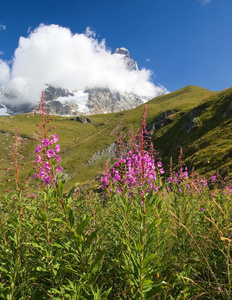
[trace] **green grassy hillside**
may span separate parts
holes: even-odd
[[[186,159],[190,166],[194,165],[202,173],[220,169],[228,169],[231,165],[230,159],[232,151],[231,139],[232,113],[232,88],[218,93],[194,86],[188,86],[175,92],[155,98],[147,103],[147,122],[151,131],[155,149],[162,151],[162,161],[168,164],[170,156],[177,157],[181,145]],[[140,122],[143,112],[144,104],[134,109],[118,113],[88,116],[92,122],[83,124],[69,118],[54,116],[50,124],[57,127],[51,134],[57,133],[60,139],[62,165],[67,173],[69,186],[76,182],[83,184],[92,182],[96,176],[100,174],[105,162],[113,153],[112,143],[116,141],[121,130],[127,135],[132,127],[135,131],[140,126]],[[1,145],[0,162],[0,177],[2,188],[6,188],[9,174],[5,169],[9,167],[10,159],[8,147],[12,144],[15,131],[17,127],[25,147],[23,153],[26,157],[24,169],[20,171],[22,177],[26,177],[31,171],[32,162],[35,158],[34,150],[37,144],[35,140],[37,128],[35,124],[40,123],[40,117],[32,114],[24,114],[14,116],[0,117],[0,141]]]
[[[153,134],[153,141],[156,147],[163,150],[163,160],[167,163],[171,156],[176,158],[178,157],[181,145],[183,149],[187,164],[191,167],[194,167],[198,172],[203,174],[219,170],[224,174],[230,171],[232,164],[232,140],[232,88],[220,92],[212,94],[198,102],[198,104],[193,106],[191,110],[182,114],[182,111],[176,113],[169,117],[173,118],[173,122],[157,131]]]

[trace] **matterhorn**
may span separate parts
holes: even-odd
[[[151,97],[143,96],[128,92],[121,92],[107,88],[102,88],[98,87],[94,88],[86,88],[82,90],[71,90],[64,87],[59,87],[48,84],[44,93],[46,102],[47,110],[51,115],[72,116],[87,115],[96,114],[118,112],[134,108],[139,105],[151,99]],[[18,96],[2,88],[1,94],[2,93],[8,101],[5,103],[0,103],[0,115],[2,110],[3,114],[22,113],[33,111],[34,107],[30,104],[24,103],[26,104],[14,105],[8,103],[14,103],[14,101],[10,101]],[[139,71],[137,62],[130,58],[130,53],[126,48],[122,47],[116,49],[113,55],[116,59],[120,60],[125,65],[128,72],[134,72]],[[158,95],[165,94],[164,90],[161,87]]]

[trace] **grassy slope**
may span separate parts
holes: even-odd
[[[221,92],[212,92],[202,88],[193,86],[189,86],[164,96],[160,96],[148,102],[147,122],[150,123],[163,112],[167,110],[177,110],[180,111],[171,116],[174,122],[156,131],[153,136],[154,144],[156,149],[162,150],[164,162],[167,162],[170,156],[176,156],[178,151],[178,146],[183,146],[185,155],[189,159],[190,163],[194,161],[197,166],[202,167],[202,172],[208,171],[212,168],[216,169],[222,164],[226,167],[230,165],[229,157],[231,153],[231,149],[229,143],[231,136],[231,112],[223,119],[221,115],[227,108],[231,101],[232,89]],[[121,131],[128,135],[131,126],[136,130],[139,127],[144,105],[142,105],[134,109],[118,113],[89,116],[93,123],[82,124],[63,117],[54,116],[51,125],[58,127],[52,133],[57,132],[60,139],[62,165],[68,173],[69,186],[76,182],[86,183],[101,171],[107,158],[106,156],[99,161],[89,164],[88,162],[96,151],[101,151],[116,141],[118,136]],[[8,177],[4,169],[9,166],[9,159],[5,156],[9,152],[7,148],[13,141],[12,137],[17,126],[21,135],[24,139],[25,148],[24,153],[27,158],[25,168],[21,173],[24,178],[31,168],[31,162],[35,157],[34,149],[37,143],[33,139],[36,137],[35,130],[38,129],[35,125],[41,121],[39,117],[28,114],[0,118],[0,142],[2,146],[0,156],[0,179],[3,187]],[[198,124],[198,128],[193,130],[190,134],[180,134],[180,129],[187,120],[189,111],[194,107],[198,107],[201,112],[197,118]],[[206,164],[208,160],[212,163]]]
[[[205,98],[192,108],[190,112],[181,117],[178,113],[174,117],[174,122],[161,130],[155,134],[153,140],[155,145],[163,150],[164,161],[167,162],[172,155],[177,159],[181,145],[183,148],[185,157],[189,166],[195,167],[199,172],[205,174],[211,171],[222,170],[224,173],[231,169],[232,163],[231,159],[232,151],[232,145],[231,141],[232,135],[232,88],[213,94]],[[190,133],[184,132],[186,133],[180,132],[183,125],[187,123],[192,113],[194,113],[198,126],[192,129]]]

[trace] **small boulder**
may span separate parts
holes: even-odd
[[[80,117],[76,117],[76,121],[81,123],[84,124],[88,123],[92,123],[92,120],[86,117],[82,117],[78,116]]]

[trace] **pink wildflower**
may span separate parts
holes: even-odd
[[[43,162],[42,161],[40,154],[39,156],[38,154],[36,162],[39,163]]]
[[[47,151],[47,157],[50,158],[56,156],[54,149],[51,149]]]
[[[44,166],[43,164],[44,169],[48,172],[51,170],[51,166],[50,166],[49,162],[44,162]]]
[[[60,155],[56,155],[55,158],[57,161],[58,162],[62,161],[61,160]]]
[[[63,168],[60,166],[59,165],[56,169],[56,173],[57,171],[58,173],[63,171]]]
[[[158,162],[157,165],[160,169],[162,167],[162,163],[160,162]]]
[[[60,147],[58,143],[55,148],[55,150],[57,153],[60,152]]]
[[[164,174],[165,173],[162,167],[160,170],[160,174]]]
[[[214,183],[215,182],[217,177],[215,176],[211,176],[211,183]]]
[[[116,194],[119,194],[120,190],[118,187],[116,190]]]
[[[35,152],[35,153],[39,153],[40,152],[42,147],[40,146],[42,145],[38,144],[36,149]]]
[[[44,181],[45,185],[49,185],[50,183],[50,176],[48,176],[44,178]]]
[[[49,139],[45,139],[43,140],[42,141],[42,146],[44,147],[48,147],[50,143]]]
[[[52,139],[54,143],[57,143],[59,139],[56,133],[53,135],[53,139]]]

